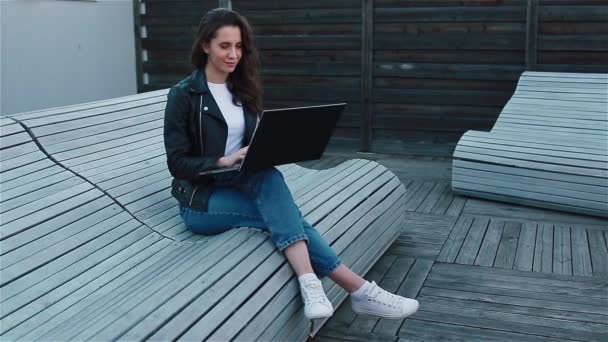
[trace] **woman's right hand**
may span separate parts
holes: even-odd
[[[244,158],[247,152],[248,148],[248,146],[245,147],[240,149],[234,153],[230,155],[219,158],[217,162],[216,161],[216,166],[220,168],[227,167],[231,167],[241,162]]]

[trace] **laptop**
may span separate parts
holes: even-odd
[[[256,171],[274,166],[317,159],[321,158],[340,117],[345,108],[346,103],[266,110],[263,113],[251,140],[247,153],[241,163],[231,167],[214,169],[199,173],[199,175],[215,174],[233,171]]]

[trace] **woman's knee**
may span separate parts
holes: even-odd
[[[284,178],[282,173],[277,169],[273,167],[272,168],[268,168],[263,170],[257,171],[252,174],[252,177],[256,178],[261,181],[274,183],[279,182],[284,182]]]
[[[260,228],[264,228],[265,226],[259,214],[250,212],[243,210],[237,211],[231,208],[216,208],[212,211],[202,211],[180,206],[180,214],[187,228],[194,233],[206,235],[215,235],[229,230],[233,228],[243,227]]]

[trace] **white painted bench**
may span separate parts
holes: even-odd
[[[521,77],[513,96],[503,109],[491,132],[469,131],[459,141],[453,156],[452,187],[454,192],[470,196],[585,214],[608,217],[608,75],[601,74],[550,73],[544,72],[524,72]]]
[[[1,294],[0,339],[5,340],[134,340],[138,339],[227,340],[304,340],[325,322],[311,322],[304,317],[297,282],[290,267],[265,234],[253,229],[241,229],[210,237],[192,234],[184,226],[170,192],[170,176],[167,169],[162,136],[163,113],[167,90],[109,100],[15,115],[1,120],[2,196],[0,249],[2,255],[0,288]],[[345,262],[359,273],[366,273],[396,238],[404,218],[404,186],[389,170],[373,161],[351,160],[329,170],[312,170],[293,165],[280,167],[303,214],[321,233]],[[331,301],[338,306],[347,294],[326,278],[323,283]]]

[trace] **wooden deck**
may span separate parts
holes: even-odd
[[[398,210],[386,208],[387,216],[404,216],[406,220],[397,239],[370,270],[367,277],[389,290],[420,300],[421,310],[404,322],[354,315],[346,301],[312,340],[319,341],[536,341],[608,341],[608,220],[599,218],[456,196],[450,191],[451,161],[445,158],[423,157],[398,157],[330,151],[322,160],[303,164],[311,168],[328,169],[348,159],[363,158],[376,160],[396,174],[408,188]],[[3,303],[0,313],[11,316],[2,322],[2,329],[15,328],[2,340],[15,340],[24,334],[41,335],[61,324],[72,334],[82,327],[91,331],[100,329],[106,324],[94,313],[113,314],[137,304],[135,320],[157,307],[146,306],[153,292],[162,289],[163,295],[182,289],[165,284],[183,284],[170,277],[176,272],[190,276],[185,270],[196,262],[175,270],[146,268],[164,260],[179,260],[198,253],[205,245],[196,242],[191,249],[182,249],[172,242],[198,238],[185,232],[177,215],[168,205],[169,195],[157,198],[155,206],[143,205],[139,199],[160,193],[156,187],[169,177],[162,161],[157,112],[163,108],[153,98],[141,101],[153,107],[148,123],[113,113],[112,120],[138,131],[115,130],[101,121],[94,126],[80,125],[77,130],[60,120],[52,130],[47,119],[30,118],[38,138],[48,155],[44,154],[19,125],[1,120],[4,147],[21,146],[2,150],[2,219],[4,223],[19,220],[19,224],[6,225],[1,232],[2,282],[18,279],[2,289]],[[184,300],[193,306],[183,315],[173,316],[171,310],[163,310],[155,319],[175,318],[176,325],[185,325],[210,302],[221,303],[221,313],[231,314],[235,297],[209,295],[201,302]],[[255,339],[251,333],[271,324],[287,333],[305,331],[296,325],[303,320],[275,320],[262,312],[257,320],[238,333],[237,340]],[[296,287],[266,307],[285,308],[286,315],[291,315],[299,304]],[[225,329],[241,329],[248,312],[259,310],[258,296],[254,300]],[[232,276],[217,287],[239,284],[246,275],[241,268],[227,268]],[[103,286],[136,265],[142,276]],[[86,242],[104,233],[97,228],[108,225],[115,227],[92,245]],[[313,192],[302,195],[321,203],[325,200]],[[66,121],[83,118],[81,113],[66,113]],[[104,329],[102,340],[111,340],[115,331]],[[68,168],[96,184],[76,176],[67,177]],[[206,268],[222,256],[196,266]],[[59,221],[67,230],[52,231]],[[175,333],[171,325],[158,333]],[[143,224],[153,228],[156,233],[143,240],[150,232]],[[295,170],[286,176],[295,179],[300,174]],[[87,295],[102,287],[99,297]],[[165,282],[150,282],[159,274]],[[332,286],[330,296],[342,293]],[[355,174],[344,169],[344,179]],[[278,340],[294,340],[280,334]],[[35,224],[37,228],[18,235]],[[35,277],[25,274],[35,268]],[[70,232],[70,239],[63,239],[66,231]],[[69,295],[71,301],[57,301]],[[353,250],[365,251],[357,244]],[[30,244],[41,235],[45,238]],[[226,259],[221,267],[234,260]],[[114,203],[106,195],[118,199]]]
[[[353,314],[347,300],[311,341],[608,341],[608,220],[599,218],[456,196],[449,190],[451,160],[425,157],[397,158],[375,155],[366,155],[385,165],[401,178],[408,190],[406,202],[406,221],[400,236],[366,276],[386,289],[418,299],[421,305],[419,313],[405,320],[387,320]],[[359,155],[342,152],[329,153],[321,162],[304,163],[308,167],[324,168]]]

